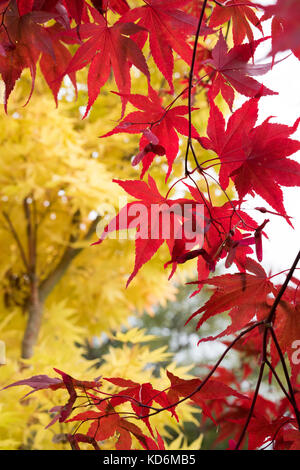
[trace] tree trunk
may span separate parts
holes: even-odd
[[[22,359],[30,359],[33,355],[33,348],[37,341],[41,325],[42,316],[43,310],[43,304],[40,299],[38,281],[35,276],[31,284],[31,293],[28,310],[28,319],[22,343]]]
[[[21,354],[23,359],[28,359],[33,356],[34,348],[37,341],[42,321],[43,310],[45,302],[48,297],[65,273],[76,256],[81,252],[83,248],[74,248],[71,246],[77,239],[71,235],[69,241],[70,245],[67,246],[60,260],[53,270],[49,274],[46,279],[40,283],[37,275],[35,274],[36,270],[36,241],[30,247],[30,259],[32,260],[30,264],[30,275],[31,279],[30,292],[30,297],[28,309],[28,320],[22,342],[22,352]],[[94,232],[101,217],[97,217],[91,224],[83,240],[88,240]],[[28,240],[32,239],[29,229]],[[75,213],[74,217],[78,217],[78,213]]]

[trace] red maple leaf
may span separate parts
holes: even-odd
[[[195,205],[191,199],[167,199],[160,194],[153,179],[149,174],[148,179],[148,184],[142,181],[125,181],[115,180],[125,191],[137,200],[129,203],[121,209],[119,213],[105,228],[98,242],[93,244],[102,243],[109,233],[120,230],[133,228],[137,229],[135,240],[135,263],[134,268],[127,282],[127,287],[141,267],[152,258],[162,244],[166,241],[171,255],[173,248],[175,239],[183,236],[182,234],[190,235],[190,243],[196,245],[202,243],[201,220],[199,222],[198,230],[193,231],[187,222],[192,216],[193,209]]]
[[[32,79],[32,88],[28,100],[30,99],[34,87],[36,72],[36,64],[42,52],[54,57],[54,50],[51,37],[48,32],[42,25],[55,17],[55,13],[43,11],[32,11],[26,14],[20,16],[16,2],[11,2],[3,15],[2,23],[0,27],[0,41],[3,52],[0,56],[0,72],[5,83],[4,107],[7,112],[7,102],[11,92],[20,76],[25,68],[29,68]]]
[[[274,450],[299,450],[300,448],[300,431],[294,427],[290,426],[286,428],[281,430],[281,432],[276,435],[274,446]]]
[[[77,24],[80,24],[85,5],[85,1],[83,0],[64,0],[64,2],[68,11],[69,15],[75,20]]]
[[[278,416],[279,408],[276,403],[258,394],[255,408],[250,422],[247,428],[247,432],[249,437],[247,449],[254,450],[261,447],[262,445],[267,446],[277,437],[279,432],[287,429],[294,420],[294,419],[287,416]],[[237,398],[232,404],[228,404],[227,410],[218,418],[218,424],[220,431],[217,442],[223,441],[225,437],[234,437],[234,442],[232,447],[235,448],[236,442],[240,435],[248,417],[254,393],[250,393],[247,400]]]
[[[261,19],[261,22],[272,17],[272,48],[271,53],[274,57],[278,52],[291,49],[294,55],[300,60],[300,40],[299,33],[300,11],[300,5],[298,0],[277,0],[277,3],[273,5],[261,6],[265,11],[265,13]]]
[[[227,311],[233,322],[225,330],[215,337],[205,337],[199,341],[210,341],[217,338],[234,333],[242,329],[250,323],[256,316],[258,320],[264,319],[269,311],[267,300],[269,294],[275,290],[272,283],[261,266],[252,259],[247,260],[246,268],[255,274],[244,273],[226,274],[202,281],[205,285],[214,286],[214,290],[212,295],[206,303],[189,317],[188,322],[193,318],[201,314],[201,317],[197,324],[196,328],[199,329],[204,322],[213,317]]]
[[[101,387],[101,383],[97,378],[93,381],[84,381],[78,380],[63,372],[55,368],[54,369],[62,378],[52,378],[46,375],[39,375],[26,379],[15,382],[3,388],[6,389],[15,386],[27,385],[33,389],[32,391],[26,394],[24,398],[32,393],[42,389],[58,390],[66,388],[69,394],[69,398],[67,402],[64,406],[58,407],[57,411],[59,411],[58,415],[49,423],[48,427],[58,420],[63,423],[73,410],[73,406],[77,398],[76,388],[84,391]]]
[[[28,392],[24,397],[24,398],[30,394],[31,394],[38,390],[45,389],[52,387],[53,385],[57,386],[61,386],[63,383],[62,379],[57,378],[53,378],[43,374],[41,375],[37,375],[30,378],[21,380],[8,385],[1,390],[16,386],[21,386],[26,385],[32,388],[32,391]]]
[[[192,379],[188,380],[182,379],[167,371],[167,375],[170,381],[170,387],[167,395],[170,403],[177,403],[182,398],[190,398],[191,401],[196,404],[202,409],[204,414],[209,417],[214,421],[215,421],[211,413],[210,407],[207,403],[211,403],[211,401],[219,401],[223,402],[227,397],[236,397],[241,399],[246,397],[224,383],[210,378],[203,386],[201,386],[202,382],[200,379]],[[199,387],[199,391],[195,391],[198,389]]]
[[[52,39],[53,38],[52,44],[53,48],[53,55],[48,53],[43,53],[40,60],[40,67],[46,81],[53,94],[57,106],[58,104],[58,94],[62,81],[66,66],[71,60],[72,56],[68,48],[57,39],[60,29],[57,24],[53,26],[46,29]],[[69,75],[71,81],[76,91],[77,91],[77,84],[76,79],[75,72],[71,72]]]
[[[116,450],[127,450],[131,448],[132,443],[132,439],[131,435],[135,436],[144,448],[148,450],[160,449],[164,448],[163,442],[159,434],[157,433],[157,443],[152,439],[144,434],[138,426],[123,418],[116,412],[110,402],[102,401],[94,397],[95,406],[100,411],[89,410],[78,414],[72,418],[67,420],[67,422],[72,422],[77,421],[86,422],[90,421],[91,423],[86,435],[78,435],[78,433],[72,436],[77,442],[90,442],[92,445],[100,441],[104,441],[115,435],[117,433],[119,436],[116,445]]]
[[[116,23],[110,28],[103,17],[97,10],[90,8],[94,21],[93,23],[86,23],[81,25],[70,33],[74,38],[79,34],[82,39],[88,38],[79,48],[76,52],[65,70],[65,74],[69,74],[75,72],[90,63],[88,75],[88,92],[89,98],[87,108],[84,117],[86,116],[99,94],[101,89],[109,78],[111,69],[113,70],[116,83],[121,95],[123,107],[122,115],[124,113],[126,101],[123,95],[130,93],[131,82],[130,69],[133,64],[150,80],[149,70],[144,56],[137,44],[130,37],[143,29],[134,23]]]
[[[264,39],[236,46],[228,51],[227,45],[222,33],[220,32],[218,41],[212,52],[212,58],[205,61],[204,64],[212,68],[211,78],[212,84],[210,91],[210,97],[215,98],[220,91],[231,109],[234,101],[234,89],[243,95],[249,97],[270,95],[277,94],[264,86],[251,77],[267,73],[272,68],[272,62],[265,64],[249,64],[248,61],[252,58],[257,47]]]
[[[282,428],[287,425],[289,420],[286,416],[276,417],[272,418],[265,413],[265,417],[257,412],[256,412],[255,417],[251,421],[248,428],[249,439],[248,444],[248,450],[254,450],[260,448],[261,446],[265,446],[271,443],[277,435]]]
[[[148,416],[151,412],[150,408],[154,402],[160,405],[162,408],[169,407],[171,403],[168,398],[167,394],[165,392],[154,389],[150,383],[145,383],[141,384],[128,380],[117,378],[106,378],[107,381],[119,387],[122,387],[122,390],[114,395],[110,402],[113,407],[129,401],[133,410],[137,416],[141,417],[147,426],[152,436],[153,435]],[[178,419],[176,414],[173,408],[168,408],[172,415]]]
[[[213,10],[212,14],[209,21],[209,25],[213,27],[217,27],[231,20],[232,22],[232,26],[233,40],[235,45],[242,44],[245,37],[247,36],[249,43],[254,40],[252,29],[249,22],[256,27],[263,33],[260,21],[256,15],[252,7],[254,6],[249,0],[230,0],[223,3],[223,6],[216,5]]]
[[[226,190],[231,176],[241,200],[247,194],[258,194],[280,214],[286,217],[281,186],[300,186],[300,164],[287,158],[300,149],[300,143],[288,137],[296,131],[300,121],[300,117],[292,127],[280,124],[270,123],[268,118],[260,125],[255,128],[258,110],[258,99],[253,99],[248,101],[240,108],[232,114],[225,130],[225,121],[223,115],[212,101],[207,131],[208,138],[199,138],[200,143],[206,148],[213,150],[218,154],[221,162],[219,180],[222,187]],[[285,218],[290,225],[289,219]]]
[[[49,387],[53,390],[56,390],[60,388],[66,388],[69,394],[69,398],[67,402],[64,406],[60,408],[58,418],[60,422],[64,422],[72,412],[74,404],[78,396],[76,390],[78,388],[86,393],[87,390],[97,388],[102,386],[101,382],[97,379],[93,381],[81,381],[76,379],[62,371],[58,369],[54,368],[57,373],[61,375],[63,383],[54,384]]]
[[[135,8],[131,10],[122,17],[121,21],[130,21],[134,22],[138,20],[137,24],[146,29],[149,33],[150,49],[154,60],[158,68],[166,79],[170,87],[171,94],[174,90],[173,79],[174,58],[173,50],[189,65],[192,58],[192,50],[186,41],[188,35],[195,34],[197,27],[197,19],[181,10],[188,0],[148,0],[144,6]],[[136,39],[140,47],[144,47],[148,34],[144,32],[137,35]],[[211,31],[207,28],[203,28],[200,33],[205,34]]]
[[[87,432],[87,436],[88,436],[96,441],[104,441],[115,435],[116,431],[119,435],[119,438],[116,444],[116,449],[121,450],[126,450],[131,448],[131,441],[132,443],[130,432],[122,424],[127,422],[122,419],[109,403],[104,402],[96,407],[102,411],[89,410],[78,414],[70,419],[66,422],[82,421],[83,422],[90,421],[91,423]]]
[[[141,179],[150,166],[155,156],[165,154],[168,162],[168,169],[166,179],[169,177],[173,163],[179,151],[179,139],[177,133],[188,136],[189,132],[188,120],[182,116],[188,113],[188,106],[163,107],[159,95],[150,87],[148,97],[138,94],[124,95],[127,100],[139,110],[128,114],[113,130],[102,136],[105,137],[122,132],[136,134],[143,133],[140,143],[140,152],[134,159],[133,164],[135,165],[142,161],[142,166]],[[198,134],[193,125],[192,128],[192,137],[197,138]]]
[[[258,99],[254,99],[248,101],[231,115],[226,126],[225,118],[219,109],[215,104],[213,100],[210,101],[210,113],[207,128],[207,134],[208,138],[204,137],[198,139],[201,145],[205,148],[213,151],[219,156],[221,163],[219,175],[219,180],[222,187],[226,189],[229,183],[229,175],[235,170],[241,166],[244,160],[244,144],[246,136],[250,134],[256,123],[258,112]]]

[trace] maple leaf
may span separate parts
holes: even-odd
[[[285,158],[300,150],[300,145],[299,141],[289,139],[289,136],[295,132],[298,126],[300,119],[298,119],[292,127],[286,125],[274,124],[269,123],[267,118],[261,125],[254,128],[248,136],[246,144],[247,148],[246,153],[246,160],[240,167],[233,171],[231,177],[241,199],[247,194],[251,194],[255,193],[259,195],[275,209],[279,213],[286,216],[286,212],[283,203],[283,196],[280,186],[286,186],[291,187],[300,185],[300,165],[295,161]],[[287,222],[292,225],[288,217],[286,217]]]
[[[132,443],[132,435],[138,440],[144,449],[149,450],[155,450],[164,449],[164,444],[162,438],[156,430],[157,438],[157,442],[148,436],[146,436],[138,426],[123,418],[120,415],[113,407],[111,401],[108,402],[99,400],[99,398],[93,396],[92,398],[98,411],[90,410],[80,413],[66,421],[69,422],[79,421],[84,422],[91,421],[87,434],[78,436],[78,433],[72,436],[78,442],[89,442],[93,445],[100,443],[118,434],[118,439],[115,445],[117,450],[126,450],[131,449]],[[116,381],[122,381],[122,379],[116,379]]]
[[[57,378],[52,378],[46,375],[35,375],[37,376],[32,376],[31,378],[20,380],[6,386],[6,387],[2,388],[2,390],[4,390],[11,387],[17,386],[21,386],[26,385],[32,388],[33,390],[26,394],[23,398],[24,398],[38,390],[45,389],[49,388],[54,385],[62,385],[63,381],[61,379]]]
[[[86,66],[90,62],[88,77],[88,92],[89,98],[88,103],[84,117],[87,115],[91,107],[98,96],[102,87],[106,83],[109,78],[111,69],[113,70],[116,83],[121,94],[122,104],[122,116],[124,112],[126,103],[124,96],[130,92],[131,82],[130,69],[133,64],[150,80],[149,70],[144,56],[138,46],[130,37],[143,29],[134,23],[116,23],[110,28],[103,17],[97,10],[90,8],[95,22],[81,25],[70,33],[72,37],[79,34],[82,39],[89,38],[78,49],[65,70],[65,74],[69,74],[77,71]]]
[[[3,16],[3,22],[0,28],[0,41],[5,52],[4,54],[0,54],[0,72],[5,85],[4,107],[6,112],[8,99],[17,81],[25,68],[29,68],[32,80],[32,86],[28,101],[32,94],[34,86],[36,73],[36,64],[42,52],[54,57],[54,51],[51,38],[47,30],[41,25],[56,17],[55,13],[43,11],[32,11],[26,14],[20,16],[16,2],[11,2]]]
[[[146,407],[151,407],[154,402],[158,403],[162,408],[169,407],[171,404],[166,393],[165,392],[154,389],[150,383],[145,383],[141,384],[128,380],[117,378],[104,378],[109,382],[119,387],[123,388],[120,392],[116,393],[110,401],[111,405],[114,407],[129,401],[133,410],[137,416],[141,417],[147,426],[152,436],[154,435],[148,417],[152,409]],[[178,419],[176,414],[173,408],[168,408],[172,415]]]
[[[274,450],[299,450],[300,448],[300,431],[297,429],[289,427],[289,428],[283,430],[280,434],[281,435],[276,435],[275,445],[274,446]]]
[[[277,417],[272,419],[266,412],[264,416],[256,412],[254,417],[251,421],[248,428],[249,439],[248,444],[248,450],[254,450],[259,448],[263,445],[270,444],[281,428],[286,425],[288,421],[286,416]]]
[[[265,64],[249,64],[248,62],[253,56],[257,46],[267,38],[236,46],[228,51],[227,45],[222,33],[220,32],[218,41],[211,54],[212,58],[204,61],[204,64],[212,68],[211,78],[212,82],[210,93],[211,98],[214,99],[220,91],[223,97],[231,109],[234,101],[234,89],[243,95],[249,97],[279,94],[267,88],[251,77],[267,73],[272,68],[272,62]]]
[[[171,255],[175,239],[182,237],[183,232],[189,235],[190,243],[196,245],[202,243],[202,234],[200,228],[201,220],[199,220],[198,230],[192,231],[190,225],[185,222],[191,219],[194,206],[192,200],[188,199],[167,199],[160,194],[152,177],[148,174],[148,184],[143,181],[128,180],[128,181],[112,180],[117,183],[129,194],[138,199],[129,203],[121,209],[119,213],[105,228],[99,240],[93,244],[96,245],[102,243],[109,233],[120,230],[136,228],[135,247],[135,263],[134,268],[127,282],[127,287],[139,270],[144,264],[152,258],[162,244],[166,241]]]
[[[253,4],[247,0],[230,0],[223,3],[223,5],[216,5],[213,10],[212,14],[209,21],[209,25],[213,27],[217,27],[231,20],[232,22],[232,28],[233,40],[235,45],[242,44],[246,36],[247,36],[249,43],[254,40],[253,32],[249,22],[257,28],[262,34],[263,32],[260,21],[253,10]]]
[[[229,183],[229,176],[233,180],[241,200],[247,194],[258,194],[280,214],[286,216],[283,200],[281,186],[300,186],[300,165],[296,162],[286,158],[300,149],[300,143],[288,137],[297,130],[300,120],[298,118],[292,127],[280,124],[270,123],[268,118],[260,125],[255,128],[258,110],[258,99],[253,99],[246,102],[242,107],[235,111],[229,119],[226,129],[224,117],[215,104],[211,101],[211,107],[207,130],[208,138],[200,138],[199,141],[204,148],[214,150],[219,156],[221,164],[219,179],[221,185],[225,190]],[[290,219],[286,217],[287,222],[291,225]]]
[[[187,36],[195,34],[197,27],[197,19],[193,16],[186,13],[180,9],[187,3],[187,0],[148,0],[144,6],[135,8],[131,10],[122,17],[121,21],[130,21],[134,22],[138,20],[137,24],[149,31],[150,51],[157,66],[169,84],[171,94],[174,90],[173,79],[173,71],[174,65],[173,50],[189,65],[192,58],[192,50],[186,41]],[[142,49],[147,39],[147,33],[140,33],[136,39]],[[212,31],[207,28],[203,28],[200,33],[205,34]]]
[[[70,16],[75,20],[77,24],[80,24],[82,17],[82,16],[84,9],[85,1],[83,0],[64,0],[65,2],[66,7]]]
[[[66,64],[70,63],[72,56],[67,47],[58,40],[57,39],[57,34],[61,31],[56,25],[46,29],[48,32],[51,38],[53,38],[52,44],[53,48],[53,54],[43,53],[40,60],[40,67],[46,81],[53,94],[55,101],[57,107],[58,105],[58,93],[60,89],[63,75],[65,71]],[[74,71],[68,75],[77,93],[77,86],[76,77]]]
[[[249,438],[248,445],[248,449],[254,450],[261,447],[263,444],[270,443],[277,435],[282,428],[290,422],[293,422],[293,419],[286,416],[278,416],[279,407],[273,402],[258,394],[252,418],[247,428]],[[227,410],[219,418],[217,423],[220,429],[220,432],[216,442],[219,442],[229,436],[234,436],[235,446],[248,417],[254,393],[250,392],[247,400],[237,398],[232,404],[228,404]]]
[[[132,439],[129,431],[126,427],[126,421],[120,417],[120,416],[109,403],[103,402],[96,405],[99,411],[89,410],[78,414],[75,416],[67,420],[67,422],[82,421],[82,422],[91,421],[91,423],[87,432],[87,436],[97,442],[106,440],[118,433],[119,437],[116,443],[116,449],[121,450],[126,450],[131,448]],[[137,435],[139,428],[136,427],[135,431]],[[142,436],[141,430],[139,432]],[[95,403],[97,403],[95,399]]]
[[[69,375],[55,368],[53,369],[63,378],[52,378],[46,375],[37,375],[33,377],[15,382],[3,388],[3,390],[12,387],[26,385],[33,389],[22,398],[24,398],[33,393],[39,390],[44,389],[56,390],[66,388],[69,394],[69,398],[67,402],[64,406],[59,407],[56,411],[60,411],[48,425],[48,427],[58,420],[62,423],[70,414],[77,397],[76,388],[83,390],[93,389],[101,386],[101,382],[97,379],[93,381],[82,381],[75,379]]]
[[[179,151],[179,140],[177,132],[188,137],[189,131],[189,127],[188,120],[182,116],[188,113],[188,106],[177,106],[170,108],[162,106],[161,99],[157,93],[150,87],[148,97],[138,94],[122,95],[132,104],[140,110],[129,114],[111,131],[101,137],[106,137],[122,132],[135,134],[143,133],[140,143],[140,151],[133,161],[134,166],[142,161],[142,166],[141,179],[150,166],[155,156],[165,154],[168,162],[167,180],[171,172],[173,163]],[[192,125],[192,138],[197,138],[198,136],[196,129]]]
[[[58,389],[66,389],[69,395],[69,399],[64,406],[60,406],[54,409],[59,412],[58,413],[47,426],[48,427],[55,423],[58,420],[63,423],[73,410],[73,406],[78,396],[76,390],[79,389],[84,391],[97,388],[101,386],[101,383],[98,378],[93,381],[82,381],[75,379],[69,375],[58,369],[54,368],[57,373],[61,375],[61,379],[48,377],[47,375],[40,375],[34,376],[28,379],[18,381],[7,386],[4,389],[15,386],[26,385],[30,386],[33,390],[26,395],[27,396],[41,389],[49,389],[54,391]]]
[[[275,291],[272,283],[261,266],[253,260],[249,258],[246,265],[247,269],[255,274],[243,273],[243,272],[218,276],[203,281],[204,285],[214,286],[214,292],[208,301],[194,313],[190,317],[186,323],[198,315],[202,315],[195,328],[198,329],[210,318],[227,311],[233,322],[225,330],[215,337],[202,338],[199,342],[206,341],[210,341],[217,338],[234,333],[242,329],[256,316],[258,320],[264,319],[269,311],[267,300],[269,294]]]
[[[272,17],[272,24],[271,28],[272,34],[272,49],[270,54],[274,56],[279,52],[291,49],[294,55],[300,60],[300,44],[299,33],[300,11],[300,5],[298,0],[277,0],[276,4],[273,5],[261,6],[265,11],[265,13],[261,19],[262,22]]]
[[[167,370],[167,375],[170,381],[170,387],[167,395],[170,403],[174,403],[178,402],[180,398],[185,398],[189,397],[192,402],[200,406],[205,414],[215,422],[210,410],[210,408],[206,403],[211,400],[222,401],[228,397],[246,398],[246,397],[222,382],[210,378],[196,393],[196,391],[201,385],[202,381],[199,379],[184,380],[176,376]]]

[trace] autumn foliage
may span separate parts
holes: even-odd
[[[88,99],[83,115],[86,120],[97,99],[101,102],[102,87],[113,78],[119,105],[119,121],[99,138],[106,139],[117,134],[137,134],[140,148],[127,165],[140,166],[140,179],[122,180],[117,173],[115,183],[131,200],[108,224],[91,250],[101,250],[112,231],[135,229],[135,256],[133,269],[127,280],[127,287],[166,241],[169,258],[160,266],[170,280],[179,266],[193,259],[197,261],[197,278],[192,281],[197,296],[206,287],[212,295],[185,323],[197,319],[197,330],[212,318],[227,312],[231,323],[215,336],[201,337],[201,342],[222,339],[227,348],[205,377],[183,379],[166,370],[167,387],[157,389],[150,383],[137,383],[130,377],[102,377],[85,382],[55,368],[56,376],[38,375],[6,386],[28,385],[35,392],[47,389],[55,396],[55,390],[64,389],[67,395],[66,404],[52,409],[55,415],[48,423],[76,423],[68,438],[72,449],[79,449],[82,442],[99,450],[99,442],[117,435],[115,449],[131,449],[137,441],[143,449],[157,450],[165,448],[163,439],[152,423],[152,416],[166,413],[176,421],[181,404],[188,401],[202,410],[204,420],[210,420],[218,429],[218,440],[227,442],[227,449],[257,449],[271,446],[275,450],[300,450],[300,358],[295,353],[295,343],[300,340],[300,294],[296,268],[300,254],[287,272],[284,283],[276,283],[276,273],[268,274],[262,265],[265,236],[272,237],[272,231],[268,230],[272,217],[280,217],[284,223],[294,227],[283,203],[283,187],[300,186],[300,166],[293,157],[300,148],[300,142],[292,138],[300,122],[300,118],[288,125],[275,122],[271,116],[261,123],[257,123],[259,108],[265,96],[278,94],[265,86],[261,77],[277,65],[283,53],[300,58],[300,3],[296,0],[278,0],[272,7],[246,0],[230,0],[222,2],[211,0],[152,0],[138,1],[114,0],[42,0],[22,1],[1,1],[0,50],[0,72],[5,85],[4,108],[8,110],[11,96],[18,80],[26,69],[30,71],[31,89],[24,101],[28,103],[35,91],[36,70],[38,65],[59,108],[58,93],[63,79],[68,75],[76,91],[78,72],[88,67],[87,81]],[[233,373],[223,367],[222,361],[232,350],[239,351],[242,357],[256,357],[256,368],[242,361],[242,375],[245,380],[252,373],[257,378],[253,388],[245,391]],[[205,135],[200,135],[196,125],[198,108],[193,104],[196,94],[205,94],[209,115]],[[202,205],[202,238],[197,235],[192,239],[177,234],[187,225],[197,224],[195,208]],[[267,371],[269,383],[278,383],[282,397],[274,402],[260,393],[264,375]],[[156,159],[165,160],[164,193],[150,173]],[[156,238],[152,236],[155,212],[153,206],[159,211],[163,221],[169,216],[170,231],[167,237],[158,225]],[[147,94],[142,94],[131,88],[133,70],[146,82]],[[245,202],[257,194],[267,205],[249,213]],[[219,206],[210,195],[211,184],[217,185],[227,200]],[[255,52],[264,43],[269,43],[269,53],[263,62],[256,63]],[[174,64],[180,60],[185,63],[186,75],[179,81],[174,72]],[[182,175],[172,175],[175,159],[182,160]],[[160,74],[162,86],[158,88],[152,80],[153,67]],[[137,203],[146,209],[139,219],[131,211]],[[191,209],[183,215],[171,212],[174,207],[187,207]],[[264,25],[271,19],[271,37],[265,34]],[[179,141],[186,141],[185,154],[180,156]],[[228,271],[224,274],[215,273],[223,263]],[[176,190],[181,184],[184,194],[177,197]],[[242,105],[236,104],[239,96],[245,98]],[[224,104],[228,105],[228,114],[224,115]],[[255,215],[265,215],[263,222]]]

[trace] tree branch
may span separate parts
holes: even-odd
[[[36,241],[35,232],[32,221],[32,216],[29,203],[26,197],[23,202],[23,206],[26,223],[27,240],[28,246],[29,271],[29,276],[31,277],[35,275],[36,271]],[[32,198],[32,194],[28,197]]]
[[[41,301],[44,302],[45,300],[52,291],[56,285],[61,279],[67,270],[74,259],[84,248],[75,248],[69,245],[66,248],[60,260],[56,266],[49,274],[40,284],[39,288],[40,296]],[[91,237],[95,230],[100,219],[100,215],[91,223],[89,228],[83,240],[87,240]],[[69,240],[70,244],[75,242],[74,236],[71,235]]]
[[[27,271],[29,272],[29,265],[23,246],[17,233],[14,227],[8,214],[4,211],[2,211],[2,213],[9,226],[9,228],[14,238],[19,249],[20,255],[24,265]]]

